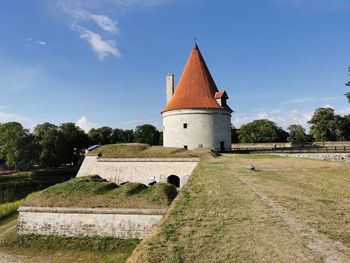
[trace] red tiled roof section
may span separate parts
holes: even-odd
[[[214,97],[218,90],[214,81],[208,69],[200,51],[196,44],[191,53],[181,77],[178,84],[173,96],[167,105],[163,110],[163,112],[172,110],[181,109],[206,108],[212,108],[216,109],[221,107],[214,98]]]

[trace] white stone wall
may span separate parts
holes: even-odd
[[[167,211],[163,209],[107,209],[95,208],[91,209],[77,208],[60,208],[38,207],[20,207],[17,228],[17,233],[20,235],[28,234],[47,235],[67,236],[71,237],[76,236],[96,236],[122,238],[143,238],[149,233],[153,226],[157,224],[165,213]]]
[[[78,172],[77,176],[97,175],[110,181],[119,184],[127,181],[132,182],[139,182],[145,184],[147,184],[154,180],[158,182],[166,182],[169,175],[177,175],[180,179],[180,188],[186,183],[188,178],[197,165],[199,159],[195,158],[146,158],[142,159],[134,158],[99,158],[96,156],[86,156]]]
[[[163,117],[163,138],[164,146],[169,147],[183,147],[187,145],[189,150],[197,148],[201,145],[206,148],[209,148],[215,150],[220,149],[220,141],[225,141],[225,148],[231,148],[231,113],[225,110],[205,109],[184,109],[182,110],[173,110],[162,113]],[[187,127],[185,130],[182,124],[187,123]]]
[[[350,163],[350,153],[293,153],[289,154],[272,154],[274,155],[290,157],[295,157],[306,158],[322,160],[336,161]]]

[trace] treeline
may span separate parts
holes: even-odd
[[[305,129],[300,125],[293,124],[289,126],[288,131],[286,131],[279,127],[273,122],[266,119],[256,120],[241,126],[240,129],[232,128],[232,139],[233,143],[260,143],[283,142],[290,142],[294,144],[301,144],[314,141],[350,141],[350,115],[341,116],[336,114],[332,108],[319,108],[314,112],[313,116],[309,122],[310,126],[310,132],[306,133]]]
[[[16,165],[27,168],[34,165],[38,165],[43,168],[54,168],[63,165],[73,165],[77,164],[81,155],[81,151],[89,146],[99,144],[124,143],[130,143],[135,142],[156,145],[162,144],[162,134],[154,126],[147,124],[139,126],[134,130],[113,129],[109,127],[103,127],[96,129],[91,129],[87,134],[73,123],[63,123],[59,126],[49,123],[45,123],[37,125],[32,132],[24,128],[20,123],[14,122],[0,124],[0,163],[5,163],[8,165]]]

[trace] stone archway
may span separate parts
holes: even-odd
[[[180,187],[180,178],[178,176],[174,175],[170,175],[169,177],[168,175],[167,182],[167,183],[172,184],[178,188]]]

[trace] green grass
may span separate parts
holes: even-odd
[[[122,239],[110,238],[88,237],[67,237],[31,235],[17,236],[15,230],[13,229],[5,233],[5,237],[0,238],[0,252],[3,251],[11,255],[15,255],[25,257],[29,257],[37,262],[103,262],[124,263],[141,240],[135,239]],[[20,247],[20,255],[18,249]]]
[[[116,144],[104,145],[88,153],[88,155],[98,155],[104,158],[192,158],[209,157],[211,156],[208,149],[187,150],[183,148],[178,148],[158,146],[152,146],[145,144],[138,144]]]
[[[321,258],[308,248],[306,239],[290,228],[245,184],[241,181],[240,177],[247,181],[259,191],[266,194],[285,209],[290,215],[301,223],[309,226],[332,239],[341,241],[346,247],[350,248],[350,202],[350,185],[349,164],[309,160],[286,158],[276,158],[271,156],[257,155],[227,155],[213,160],[202,160],[180,193],[169,214],[161,226],[138,247],[128,262],[149,262],[153,263],[170,262],[199,262],[203,263],[222,262],[322,262]],[[251,173],[245,169],[248,163],[254,164],[259,171]]]
[[[0,221],[12,214],[16,213],[18,208],[23,202],[24,201],[23,199],[18,201],[7,203],[0,205]]]
[[[161,183],[157,183],[151,186],[147,186],[140,183],[127,183],[119,186],[113,183],[106,181],[95,175],[96,176],[79,177],[50,187],[42,191],[29,195],[23,205],[28,206],[51,207],[82,207],[91,208],[95,207],[116,208],[167,208],[170,204],[177,194],[176,187],[170,184]]]

